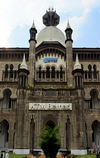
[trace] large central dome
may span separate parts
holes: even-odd
[[[37,46],[41,44],[43,42],[58,42],[64,46],[65,48],[65,39],[64,35],[61,30],[56,27],[59,23],[60,16],[59,18],[59,16],[53,8],[49,8],[48,12],[47,10],[43,17],[43,23],[46,27],[42,30],[40,32],[37,37]]]
[[[41,43],[46,41],[47,42],[51,42],[56,41],[63,45],[65,48],[65,37],[62,31],[55,26],[49,26],[47,27],[46,27],[42,30],[40,32],[37,37],[37,46],[41,44]]]

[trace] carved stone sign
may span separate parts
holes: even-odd
[[[72,110],[72,103],[29,103],[29,110]]]

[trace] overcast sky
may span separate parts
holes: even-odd
[[[29,37],[29,31],[34,19],[35,25],[36,27],[38,32],[45,27],[42,22],[42,17],[45,13],[46,11],[49,7],[53,7],[56,11],[57,13],[60,17],[60,23],[57,27],[59,28],[64,32],[66,28],[68,20],[69,20],[70,25],[73,30],[73,47],[100,47],[100,0],[1,0],[0,3],[0,47],[29,47],[29,41],[28,43]]]

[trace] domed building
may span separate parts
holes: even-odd
[[[61,147],[60,151],[70,150],[72,154],[81,155],[87,154],[86,148],[90,148],[90,152],[99,152],[100,150],[100,103],[100,83],[100,72],[99,74],[100,64],[99,60],[100,58],[100,48],[73,48],[72,43],[73,43],[72,36],[73,31],[68,21],[67,28],[65,25],[65,35],[57,26],[59,23],[59,15],[51,8],[43,15],[43,23],[46,27],[37,34],[37,30],[33,22],[32,26],[29,31],[30,31],[29,48],[0,48],[0,151],[11,152],[18,154],[27,154],[41,150],[39,146],[39,136],[42,132],[42,127],[47,126],[53,128],[58,125],[63,126],[58,131],[60,135],[61,141]]]

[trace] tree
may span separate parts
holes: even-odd
[[[47,158],[55,158],[57,153],[61,146],[61,140],[60,142],[59,134],[57,132],[60,127],[61,126],[55,126],[54,128],[48,127],[50,126],[45,126],[43,129],[43,131],[42,135],[38,136],[40,137],[40,141],[39,145],[43,151],[46,157]]]

